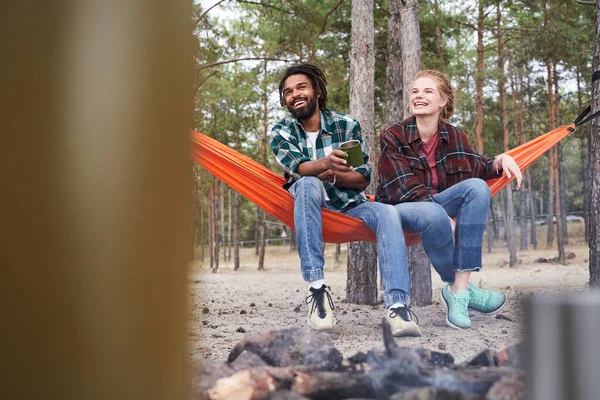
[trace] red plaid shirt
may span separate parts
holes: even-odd
[[[422,141],[417,130],[416,117],[412,116],[403,121],[383,129],[380,137],[381,155],[379,163],[379,183],[376,194],[376,200],[384,203],[393,204],[414,201],[433,201],[433,196],[431,192],[432,174],[426,158],[418,153]],[[492,165],[494,158],[487,158],[479,154],[470,147],[466,134],[459,129],[445,122],[440,122],[438,145],[435,155],[439,182],[438,192],[441,192],[451,186],[468,178],[477,177],[485,180],[495,178],[501,175],[501,168],[496,175]]]

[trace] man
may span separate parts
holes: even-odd
[[[270,144],[278,162],[285,169],[286,187],[294,198],[294,222],[303,278],[307,281],[310,294],[307,298],[309,327],[318,330],[327,330],[333,328],[337,322],[334,313],[334,305],[324,280],[324,261],[322,251],[322,207],[360,219],[376,233],[379,266],[384,288],[385,315],[395,336],[421,336],[418,324],[411,318],[414,314],[408,305],[410,287],[406,249],[399,215],[393,206],[375,202],[369,202],[362,192],[368,185],[371,175],[371,167],[365,154],[365,163],[355,169],[346,165],[345,153],[338,148],[341,143],[353,139],[358,140],[364,148],[360,125],[353,117],[327,109],[326,79],[318,68],[308,63],[288,68],[279,84],[280,103],[292,113],[271,128]]]

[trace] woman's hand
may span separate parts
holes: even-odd
[[[520,189],[521,184],[522,180],[522,174],[514,158],[506,154],[501,154],[495,158],[494,162],[496,170],[498,170],[500,166],[506,174],[507,178],[510,179],[514,175],[517,181],[517,185],[516,190]]]

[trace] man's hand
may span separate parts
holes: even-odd
[[[345,158],[345,152],[338,150],[333,150],[328,156],[319,160],[323,163],[323,165],[326,170],[330,170],[342,172],[348,172],[352,171],[352,167],[347,166],[347,162]]]
[[[494,161],[496,169],[497,169],[501,166],[504,171],[509,179],[514,175],[517,181],[517,185],[516,190],[520,189],[521,184],[522,180],[522,174],[514,158],[506,154],[498,155]]]
[[[321,181],[325,181],[333,183],[335,182],[335,172],[332,170],[330,169],[318,175],[318,177]]]

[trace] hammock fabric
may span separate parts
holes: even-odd
[[[196,162],[251,201],[288,226],[294,228],[293,212],[294,206],[292,196],[283,188],[284,178],[246,156],[207,136],[191,130],[192,156]],[[365,225],[361,220],[328,210],[323,209],[323,241],[331,243],[344,243],[352,241],[363,241],[376,242],[375,233]],[[526,169],[538,158],[565,137],[575,131],[575,123],[551,131],[507,152],[515,159],[521,170]],[[501,177],[486,181],[490,187],[492,197],[514,178],[508,179],[504,174]],[[407,246],[420,243],[419,233],[404,231]]]

